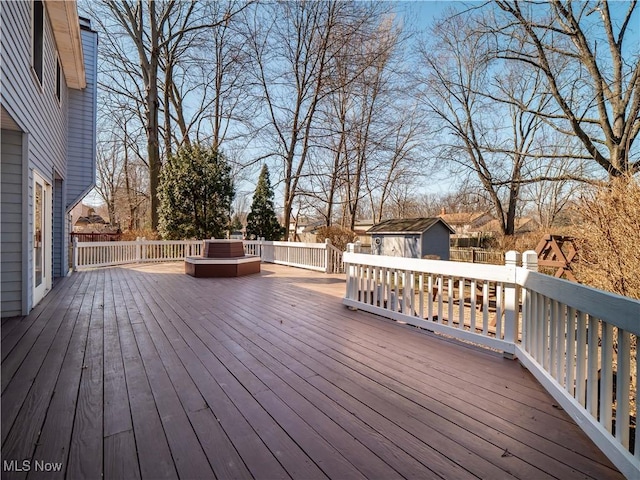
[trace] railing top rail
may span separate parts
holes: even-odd
[[[90,241],[88,242],[84,242],[78,241],[77,244],[78,247],[112,247],[121,246],[132,245],[136,244],[136,241],[110,241],[94,242]]]
[[[191,244],[195,244],[202,243],[204,240],[141,240],[136,242],[138,243],[146,245],[172,245]],[[115,242],[110,242],[113,243]]]
[[[78,247],[111,247],[131,245],[172,245],[195,244],[201,243],[203,240],[132,240],[130,241],[114,241],[92,242],[84,242],[78,241],[77,243]]]
[[[326,249],[326,243],[296,242],[272,241],[244,240],[245,243],[251,245],[256,244],[267,245],[280,246],[284,246],[292,248],[303,248],[322,249]]]
[[[521,268],[517,268],[516,283],[521,286],[534,291],[568,306],[593,316],[636,335],[640,335],[640,301],[612,293],[603,291],[584,285]]]
[[[346,263],[360,264],[383,268],[398,269],[454,277],[511,283],[515,283],[515,268],[488,264],[476,264],[459,262],[383,256],[345,252],[342,259]]]
[[[337,253],[342,254],[343,252],[342,250],[331,244],[326,244],[329,248],[331,250]]]

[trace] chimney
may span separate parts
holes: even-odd
[[[442,206],[440,215],[442,216],[446,214],[446,211],[444,206],[443,208]]]

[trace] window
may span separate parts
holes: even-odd
[[[43,4],[41,0],[33,0],[33,12],[32,51],[32,65],[38,79],[42,84],[43,60],[43,19],[44,13],[43,8]]]
[[[61,70],[60,61],[58,57],[56,60],[56,96],[59,102],[60,100],[61,102]]]

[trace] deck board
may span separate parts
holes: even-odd
[[[340,304],[345,285],[341,277],[264,264],[262,274],[230,279],[198,279],[185,275],[181,263],[99,269],[75,274],[61,282],[29,316],[3,321],[2,406],[2,459],[63,462],[58,477],[107,478],[458,478],[623,478],[525,369],[496,353],[362,312],[348,310]],[[24,478],[27,472],[3,472],[3,478]]]

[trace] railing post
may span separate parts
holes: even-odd
[[[537,319],[532,318],[531,301],[528,294],[527,289],[522,289],[522,334],[521,343],[529,352],[531,341],[534,337],[534,336]],[[532,250],[528,250],[523,253],[522,258],[522,267],[527,270],[537,272],[538,270],[538,257],[536,252]]]
[[[333,266],[331,260],[332,256],[331,253],[331,246],[332,244],[330,239],[326,237],[325,242],[325,273],[333,273]]]
[[[79,256],[78,247],[78,239],[76,236],[72,237],[73,247],[73,263],[72,267],[74,272],[77,271],[78,265],[78,254]]]
[[[139,263],[141,259],[141,246],[140,242],[141,238],[140,237],[136,237],[135,246],[135,259],[136,263]]]
[[[140,250],[141,254],[140,257],[140,261],[143,262],[146,260],[146,249],[144,248],[145,246],[143,242],[146,240],[146,237],[142,237],[140,243]]]
[[[357,299],[357,294],[355,286],[357,279],[355,279],[355,266],[349,263],[345,265],[346,283],[346,297],[349,299]],[[359,242],[354,243],[347,243],[347,252],[352,253],[359,253]],[[357,308],[349,306],[348,308],[355,311]]]
[[[520,289],[516,283],[505,285],[505,315],[504,340],[515,345],[517,343],[519,326],[519,295]],[[515,283],[515,270],[519,263],[521,256],[519,252],[513,251],[508,251],[505,256],[505,267],[510,268],[514,270],[513,280]],[[505,358],[513,359],[515,355],[505,352],[503,354]]]
[[[522,255],[522,266],[528,270],[538,272],[538,257],[536,252],[532,250],[527,250]]]

